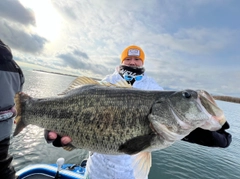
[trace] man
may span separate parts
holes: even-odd
[[[117,67],[114,73],[105,77],[103,80],[114,84],[123,79],[124,79],[135,88],[138,88],[144,90],[163,90],[163,88],[158,85],[153,78],[148,77],[143,66],[145,58],[144,52],[139,46],[131,45],[123,50],[121,57],[121,65]],[[103,179],[123,179],[121,178],[133,179],[135,178],[134,173],[134,169],[131,165],[132,161],[136,159],[135,155],[109,155],[96,153],[92,153],[87,162],[87,170],[89,178],[94,179],[100,178]],[[213,132],[201,129],[197,129],[182,140],[203,145],[215,147],[227,147],[231,142],[231,135],[224,131],[229,127],[227,123],[217,132]],[[60,138],[57,134],[53,132],[49,132],[46,138],[54,140],[54,146],[61,146],[61,144],[68,144],[72,140],[67,136]],[[148,178],[145,175],[144,178]]]
[[[0,177],[6,179],[15,179],[15,169],[11,166],[12,156],[9,155],[8,152],[10,141],[10,136],[12,131],[13,119],[16,115],[16,110],[14,104],[14,97],[16,93],[21,91],[24,81],[24,77],[22,72],[20,68],[12,58],[12,54],[10,48],[7,46],[0,40]]]

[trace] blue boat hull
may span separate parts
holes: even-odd
[[[57,173],[57,165],[55,164],[33,164],[35,165],[30,165],[18,171],[16,174],[18,177],[18,179],[29,179],[40,178],[40,177],[44,179],[55,178],[55,177]],[[71,164],[64,164],[59,172],[60,179],[84,179],[84,176],[86,169],[83,167]]]

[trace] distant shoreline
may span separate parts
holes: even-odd
[[[45,73],[49,73],[61,75],[68,76],[77,77],[79,76],[67,74],[57,72],[53,72],[42,70],[33,69],[33,71],[44,72]]]
[[[236,97],[221,95],[212,95],[215,100],[228,101],[226,102],[240,103],[240,98]],[[67,74],[57,72],[53,72],[42,70],[33,69],[33,71],[36,71],[41,72],[54,74],[66,76],[77,77],[79,76]],[[99,81],[102,79],[92,78],[93,79],[97,81]]]
[[[76,77],[80,77],[79,76],[67,74],[56,72],[54,72],[42,70],[33,69],[33,71],[36,71],[41,72],[54,74],[66,76]],[[101,79],[89,77],[97,81],[100,81]]]
[[[236,97],[226,96],[221,96],[213,95],[213,97],[215,100],[219,100],[223,101],[236,103],[240,103],[240,98]]]

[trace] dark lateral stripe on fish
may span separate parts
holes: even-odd
[[[137,153],[141,151],[142,151],[150,146],[151,146],[151,142],[154,137],[156,137],[156,135],[152,133],[148,134],[150,135],[147,135],[135,137],[125,142],[124,144],[120,145],[118,150],[121,152],[132,155]]]

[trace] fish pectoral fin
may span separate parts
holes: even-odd
[[[145,179],[147,178],[150,171],[150,169],[152,164],[152,160],[151,153],[149,152],[141,152],[137,154],[132,156],[132,163],[131,163],[134,173],[134,177],[137,179]]]
[[[124,144],[120,145],[118,150],[121,152],[131,155],[135,154],[142,151],[147,148],[151,145],[151,142],[153,138],[156,135],[154,134],[148,134],[150,135],[146,135],[135,137],[125,142]]]
[[[70,143],[68,144],[63,146],[62,148],[67,151],[71,151],[77,148]]]

